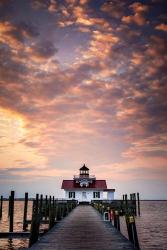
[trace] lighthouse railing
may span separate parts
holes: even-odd
[[[86,175],[83,174],[81,175],[74,175],[74,179],[78,179],[87,178],[92,179],[96,179],[95,175],[90,175],[84,174]]]

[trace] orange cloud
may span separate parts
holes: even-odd
[[[156,26],[155,27],[156,30],[159,30],[167,32],[167,25],[163,23],[160,24]]]
[[[80,4],[83,5],[87,4],[89,0],[80,0]]]
[[[133,64],[137,65],[141,65],[144,61],[144,55],[140,53],[134,52],[132,56],[132,59],[131,60]]]
[[[138,2],[136,2],[132,4],[128,7],[134,12],[134,15],[124,16],[122,17],[122,21],[128,24],[133,23],[134,23],[139,26],[141,26],[147,24],[148,22],[144,16],[144,13],[148,11],[149,9],[150,8],[146,5],[144,5]]]
[[[147,21],[143,15],[139,13],[135,13],[134,15],[127,16],[123,16],[122,19],[123,22],[128,23],[126,24],[134,23],[140,26],[147,24]]]
[[[128,7],[132,9],[134,13],[139,13],[148,12],[149,8],[149,6],[147,5],[145,5],[139,2],[135,2]]]
[[[58,10],[57,7],[57,2],[55,0],[51,0],[50,3],[49,8],[48,6],[48,11],[51,12],[56,12]]]
[[[113,44],[114,44],[118,43],[119,39],[119,38],[111,33],[112,32],[108,33],[102,32],[98,30],[94,30],[92,35],[92,39],[90,42],[89,50],[88,51],[83,53],[83,58],[88,59],[94,57],[103,59],[108,56],[111,51]]]
[[[5,21],[7,22],[0,22],[0,34],[1,32],[0,38],[0,42],[5,43],[3,44],[8,44],[11,48],[15,49],[19,49],[23,48],[23,43],[22,45],[21,37],[17,36],[17,34],[18,30],[16,26],[15,26],[9,22]]]

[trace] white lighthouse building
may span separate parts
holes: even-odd
[[[74,175],[73,180],[63,180],[62,185],[62,189],[66,190],[65,191],[65,199],[70,199],[68,200],[74,199],[79,201],[80,202],[91,202],[91,200],[102,200],[104,199],[103,194],[105,191],[107,194],[107,198],[108,200],[112,200],[114,199],[114,195],[115,189],[107,189],[107,187],[106,180],[97,180],[95,176],[93,175],[89,175],[89,169],[84,165],[79,170],[79,175]]]

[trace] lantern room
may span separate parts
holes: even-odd
[[[89,168],[86,167],[85,164],[80,168],[80,177],[89,177]]]

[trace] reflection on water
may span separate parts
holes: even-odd
[[[141,216],[136,218],[136,222],[140,246],[142,250],[167,250],[167,201],[141,201]],[[10,240],[4,239],[0,239],[0,250],[7,250],[26,249],[28,245],[28,239],[16,239]],[[24,202],[18,201],[15,202],[14,221],[14,231],[22,231],[23,210]],[[1,222],[0,220],[0,231],[4,232],[9,230],[8,217],[8,202],[4,202],[3,211],[3,217]],[[121,231],[127,238],[127,232],[126,228],[125,219],[121,216]],[[32,202],[29,202],[28,211],[28,219],[31,219],[31,214]]]
[[[18,239],[0,239],[0,250],[10,250],[23,249],[27,249],[28,243],[28,239],[20,239],[22,240]]]
[[[7,250],[26,249],[28,245],[28,239],[0,239],[0,250]],[[24,202],[22,201],[15,201],[14,208],[14,232],[21,231],[23,231],[22,226],[23,228],[23,216]],[[8,203],[9,202],[5,201],[3,203],[3,216],[1,221],[0,222],[0,232],[8,232],[9,230],[8,210]],[[29,201],[28,206],[28,208],[27,219],[31,219],[32,211],[32,201]]]

